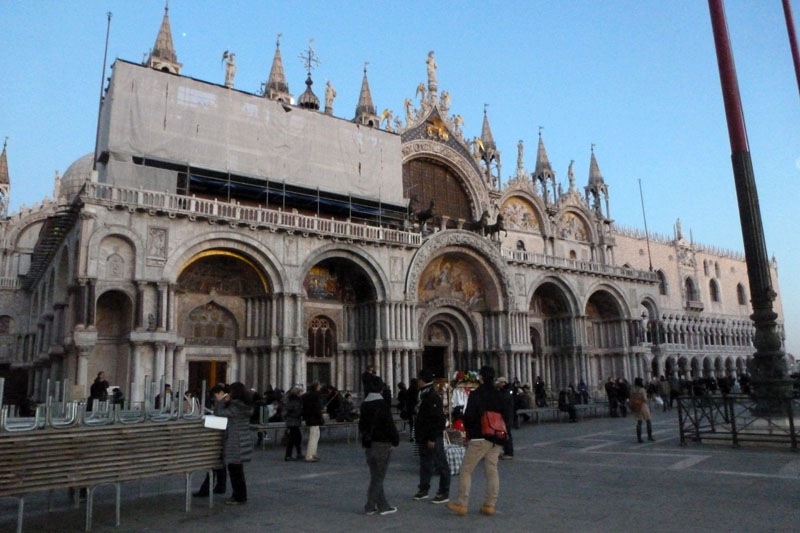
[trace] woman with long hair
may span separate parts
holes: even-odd
[[[652,428],[651,417],[647,399],[647,393],[641,377],[637,377],[634,381],[634,386],[630,394],[630,407],[637,422],[636,429],[638,443],[643,443],[642,436],[642,422],[646,421],[647,436],[649,441],[654,441],[652,434]]]

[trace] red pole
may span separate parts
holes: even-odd
[[[790,2],[790,0],[783,0],[783,5],[792,56],[798,87],[799,95],[800,93],[800,52],[798,52],[798,46],[796,33],[794,25]]]
[[[738,83],[722,0],[708,0],[722,89],[731,147],[733,152],[749,152],[747,137]]]

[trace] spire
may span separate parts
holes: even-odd
[[[290,103],[292,99],[285,76],[280,49],[280,39],[283,34],[278,34],[276,45],[276,49],[268,80],[266,84],[266,89],[264,92],[264,96],[269,99],[285,103]]]
[[[307,88],[300,96],[298,99],[298,106],[307,109],[319,110],[320,106],[320,100],[314,93],[311,88],[313,84],[310,73],[309,71],[305,84],[306,84]]]
[[[591,150],[590,167],[588,184],[585,188],[586,200],[599,216],[604,216],[610,219],[609,202],[609,194],[607,185],[605,184],[595,157],[594,150],[594,144],[591,144]],[[605,201],[605,215],[603,215],[601,202],[601,196]]]
[[[492,149],[496,149],[496,145],[493,137],[488,118],[487,111],[488,104],[484,104],[484,113],[482,129],[481,138],[482,143],[486,150]]]
[[[7,160],[7,142],[8,138],[6,137],[4,141],[2,152],[0,155],[0,186],[10,184],[9,174]]]
[[[177,56],[174,49],[168,13],[169,9],[168,3],[165,6],[164,15],[162,21],[155,43],[146,63],[149,67],[166,72],[175,74],[179,74],[182,64],[177,61]]]
[[[376,109],[373,102],[367,76],[367,70],[368,62],[364,63],[363,76],[360,94],[353,122],[372,127],[378,127],[380,121],[376,113]]]
[[[306,109],[319,110],[320,106],[320,100],[313,92],[311,88],[313,84],[311,76],[311,70],[321,62],[316,55],[312,45],[314,40],[310,38],[307,51],[299,55],[307,71],[306,90],[302,93],[298,99],[298,106]]]
[[[7,214],[9,200],[10,182],[7,159],[7,136],[4,141],[2,152],[0,155],[0,218],[5,218]]]
[[[593,151],[594,145],[593,143],[591,146],[591,154],[589,174],[589,185],[604,185],[604,181],[595,157],[594,150]]]
[[[553,172],[543,141],[540,127],[539,132],[537,155],[536,164],[534,174],[537,177],[542,175],[546,172],[552,176]]]

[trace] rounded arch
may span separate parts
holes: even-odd
[[[534,299],[538,293],[541,294],[541,291],[549,291],[555,289],[562,298],[565,306],[564,316],[575,316],[579,314],[579,305],[575,290],[564,280],[555,276],[547,276],[542,279],[535,282],[530,288],[531,298],[529,302],[529,310],[534,304]]]
[[[506,262],[500,255],[499,250],[484,238],[463,230],[447,230],[439,232],[426,240],[413,256],[410,263],[406,280],[405,289],[408,298],[416,301],[419,297],[419,285],[421,276],[432,259],[451,250],[469,249],[486,264],[486,272],[491,275],[495,284],[499,289],[499,310],[510,310],[515,308],[515,300],[510,276]]]
[[[124,338],[130,333],[133,327],[133,300],[130,295],[126,291],[115,288],[102,292],[96,299],[96,326],[98,338]]]
[[[738,283],[736,287],[737,296],[737,300],[739,305],[747,305],[747,298],[745,289],[743,283]]]
[[[599,239],[596,229],[589,216],[582,210],[568,204],[558,211],[554,217],[556,226],[552,232],[557,236],[566,239],[593,244],[597,243]],[[583,235],[585,232],[585,240]]]
[[[383,301],[389,298],[389,285],[388,278],[377,260],[361,249],[344,247],[336,244],[329,244],[316,250],[305,259],[298,269],[299,275],[296,280],[291,280],[298,285],[291,288],[299,292],[304,290],[303,283],[310,270],[316,265],[326,260],[333,259],[341,259],[351,261],[362,269],[371,282],[376,294],[376,300]]]
[[[429,139],[418,138],[403,142],[401,149],[403,155],[402,164],[404,169],[408,163],[414,160],[427,158],[449,169],[461,182],[471,203],[472,218],[478,219],[484,209],[489,206],[490,200],[486,186],[480,170],[471,158],[467,158],[464,154],[449,146]],[[420,128],[425,128],[425,123],[423,122]]]
[[[279,260],[272,253],[258,241],[250,236],[228,231],[210,231],[183,242],[169,255],[163,270],[163,278],[170,282],[176,282],[185,265],[194,257],[206,251],[217,249],[234,251],[251,261],[268,280],[272,292],[286,292],[286,275]]]
[[[128,228],[124,226],[116,225],[102,226],[97,229],[88,240],[87,245],[86,277],[94,278],[98,278],[98,272],[100,245],[105,238],[115,236],[127,241],[133,248],[134,265],[133,276],[134,281],[140,279],[144,272],[144,245],[139,235]],[[78,272],[78,265],[75,265],[75,271]]]
[[[526,191],[517,189],[504,193],[499,202],[500,210],[504,217],[504,224],[507,229],[540,233],[544,237],[548,237],[551,232],[546,222],[545,209],[540,199]]]
[[[605,291],[611,296],[619,307],[620,314],[619,318],[626,318],[628,319],[635,318],[631,307],[628,303],[621,290],[613,285],[603,281],[599,281],[589,286],[588,290],[586,292],[586,298],[582,303],[581,310],[585,309],[593,295],[599,291]]]
[[[179,331],[189,344],[211,344],[215,345],[235,343],[239,336],[239,321],[231,310],[211,299],[205,303],[196,306],[185,315],[179,327]]]

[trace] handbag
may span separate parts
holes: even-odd
[[[504,441],[508,440],[508,433],[506,425],[501,413],[487,410],[481,416],[481,431],[483,436],[489,440],[496,441]]]

